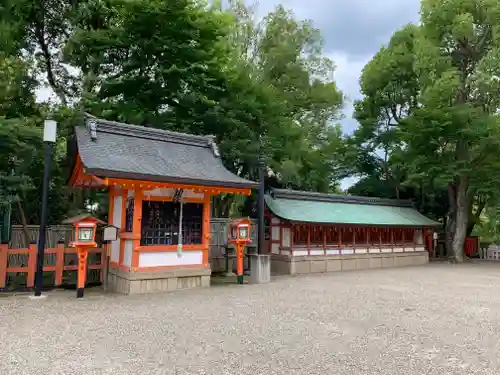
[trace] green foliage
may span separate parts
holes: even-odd
[[[241,1],[232,1],[230,11],[235,21],[228,37],[235,52],[232,59],[237,69],[249,73],[245,87],[254,87],[258,94],[253,101],[248,103],[246,113],[256,113],[254,122],[258,124],[254,131],[254,144],[249,143],[251,159],[256,160],[259,148],[258,139],[262,139],[269,166],[283,185],[300,189],[324,191],[336,189],[336,185],[342,175],[344,144],[340,128],[334,124],[339,119],[344,97],[333,81],[334,63],[322,55],[323,41],[319,30],[315,29],[309,21],[297,21],[292,13],[279,6],[260,22],[255,22],[252,9],[245,7]],[[256,178],[256,168],[248,176]],[[252,107],[260,108],[259,112],[251,111]],[[238,155],[233,155],[232,160],[239,160]],[[244,152],[244,148],[237,147]]]
[[[471,231],[484,206],[484,201],[498,195],[498,176],[500,137],[498,118],[498,73],[500,68],[498,36],[499,16],[498,2],[487,0],[422,0],[421,26],[409,26],[396,33],[387,47],[383,47],[364,70],[361,82],[364,98],[356,107],[356,115],[362,125],[355,137],[368,153],[383,149],[388,153],[386,170],[397,168],[402,174],[404,187],[421,187],[420,191],[447,191],[449,206],[446,216],[449,250],[456,260],[461,260],[464,238]],[[430,185],[432,190],[423,189]]]
[[[101,192],[74,192],[66,186],[70,168],[66,161],[66,142],[83,111],[108,119],[198,134],[212,134],[217,137],[225,165],[236,174],[256,180],[259,154],[263,154],[270,169],[269,184],[321,191],[337,190],[339,178],[344,176],[343,155],[347,149],[337,122],[344,98],[333,81],[334,63],[322,55],[322,37],[310,22],[298,21],[293,14],[279,6],[260,23],[253,21],[252,9],[241,2],[231,2],[229,9],[192,0],[109,0],[103,1],[7,0],[0,7],[1,50],[5,53],[0,62],[0,144],[2,192],[4,202],[16,196],[28,223],[38,223],[39,198],[43,169],[43,151],[40,136],[43,119],[49,116],[58,121],[58,140],[55,150],[49,198],[50,222],[58,222],[65,216],[89,207],[106,208],[105,199]],[[57,95],[57,103],[35,103],[34,92],[45,84]],[[230,211],[234,197],[222,196],[218,209],[224,215]],[[20,211],[14,217],[22,221]]]
[[[37,150],[41,143],[41,131],[36,125],[37,110],[33,94],[34,82],[28,74],[27,65],[20,58],[0,55],[0,148],[1,152],[0,165],[0,206],[7,206],[22,200],[28,192],[35,188],[32,176],[39,154]]]
[[[481,237],[481,242],[488,243],[500,243],[500,208],[496,202],[491,202],[489,206],[484,210],[483,215],[482,214],[480,220],[476,225],[472,234]]]

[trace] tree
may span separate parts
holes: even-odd
[[[400,198],[402,186],[402,176],[404,172],[394,163],[389,162],[392,155],[401,150],[403,143],[399,129],[400,122],[413,113],[417,105],[417,99],[419,92],[419,86],[413,71],[414,57],[414,38],[419,29],[414,25],[408,25],[395,33],[387,47],[383,47],[365,67],[360,80],[361,91],[365,98],[355,102],[354,116],[361,126],[354,132],[353,140],[357,152],[354,156],[355,160],[353,164],[358,166],[356,172],[362,176],[368,174],[372,182],[378,180],[385,185],[384,189],[392,189],[394,198]]]
[[[25,211],[26,197],[27,192],[34,189],[32,175],[33,165],[37,163],[37,157],[40,153],[36,150],[40,145],[41,132],[36,123],[38,112],[32,91],[35,83],[30,77],[27,71],[27,66],[19,58],[0,55],[0,205],[3,209],[7,206],[13,206],[24,228],[26,246],[28,245],[26,231],[27,220]]]
[[[311,21],[298,21],[292,12],[285,10],[282,6],[278,6],[261,21],[256,21],[254,15],[255,6],[245,6],[243,1],[230,1],[229,11],[233,16],[235,21],[228,37],[233,49],[236,53],[233,59],[235,66],[249,73],[249,80],[259,91],[263,88],[269,104],[273,103],[266,115],[257,117],[261,127],[255,130],[257,135],[266,137],[267,152],[269,165],[283,185],[305,190],[327,191],[335,189],[341,174],[343,138],[339,126],[334,123],[340,118],[340,113],[343,103],[343,95],[333,81],[334,65],[331,60],[323,56],[323,41],[320,31],[314,28]],[[257,99],[260,103],[265,95],[258,95]],[[258,151],[258,143],[254,148],[254,154]]]
[[[269,178],[269,183],[303,189],[324,191],[335,190],[344,171],[341,163],[344,143],[337,121],[344,97],[333,81],[334,62],[322,57],[322,36],[309,21],[300,21],[282,7],[278,7],[260,23],[251,20],[251,9],[236,1],[227,9],[192,0],[171,1],[163,0],[108,0],[102,1],[6,0],[0,9],[2,38],[0,42],[3,50],[26,65],[27,76],[35,83],[27,92],[32,96],[36,87],[47,84],[57,96],[56,103],[44,103],[36,106],[39,118],[29,120],[33,126],[40,127],[41,119],[49,115],[58,119],[58,136],[51,189],[49,195],[51,220],[57,221],[65,215],[102,199],[99,193],[75,193],[65,187],[68,168],[64,161],[65,139],[72,134],[78,113],[84,111],[103,118],[191,133],[215,135],[220,146],[224,164],[236,174],[256,180],[259,153],[264,153],[268,165],[273,173]],[[25,209],[28,222],[38,220],[37,189],[27,189]],[[33,187],[41,186],[41,169],[38,163],[32,163],[26,173]],[[226,215],[232,208],[233,196],[224,196],[218,204],[219,211]]]
[[[399,164],[407,170],[407,184],[421,184],[426,181],[438,189],[447,188],[449,207],[446,230],[449,240],[449,254],[457,261],[463,261],[463,248],[465,236],[471,231],[488,198],[497,194],[498,154],[499,137],[497,112],[499,104],[497,75],[500,68],[498,39],[495,33],[498,25],[498,2],[489,0],[423,0],[421,11],[421,26],[412,26],[412,42],[398,54],[391,50],[394,40],[400,40],[401,33],[396,33],[388,48],[380,50],[363,74],[367,82],[376,82],[374,91],[367,91],[362,109],[369,109],[368,123],[380,124],[380,114],[388,113],[394,122],[397,139]],[[375,72],[381,72],[392,67],[392,76],[381,83]],[[476,209],[475,219],[470,213]]]
[[[498,193],[495,176],[498,172],[499,161],[498,157],[500,137],[497,111],[500,103],[497,93],[500,86],[495,78],[500,69],[498,38],[494,33],[499,24],[498,2],[489,0],[445,1],[435,1],[423,0],[421,12],[421,28],[417,41],[415,69],[420,86],[419,107],[412,118],[404,124],[402,130],[410,154],[414,156],[411,165],[415,172],[434,176],[447,184],[451,209],[449,232],[452,242],[451,248],[455,260],[462,261],[464,241],[475,196]]]

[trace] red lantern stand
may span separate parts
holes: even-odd
[[[104,222],[89,215],[82,215],[71,219],[66,220],[65,223],[71,223],[73,226],[73,241],[69,243],[69,247],[75,247],[76,249],[78,261],[77,278],[77,298],[83,298],[86,278],[88,250],[93,247],[97,247],[97,243],[95,241],[95,237],[97,224],[104,224]]]
[[[246,245],[251,243],[250,235],[251,225],[251,221],[248,219],[242,218],[244,219],[239,219],[233,220],[230,225],[230,229],[228,232],[228,242],[234,245],[237,257],[237,284],[243,284],[244,261],[244,249]]]

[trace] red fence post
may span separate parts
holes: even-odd
[[[0,244],[0,289],[1,289],[5,288],[6,282],[7,273],[8,261],[8,244]]]
[[[30,245],[29,243],[28,254],[28,267],[27,280],[26,284],[27,288],[32,288],[34,287],[35,279],[36,263],[37,255],[37,245],[33,243],[31,243]]]
[[[58,243],[56,249],[55,280],[55,286],[59,286],[62,284],[64,267],[64,256],[65,244],[63,243]]]

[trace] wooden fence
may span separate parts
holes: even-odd
[[[40,230],[38,225],[27,225],[27,233],[29,240],[26,244],[23,226],[19,225],[13,225],[11,231],[11,235],[10,248],[24,248],[28,247],[29,243],[38,242]],[[61,242],[67,245],[72,239],[72,225],[54,225],[47,228],[46,235],[46,248],[54,248]]]
[[[36,247],[33,243],[37,241],[39,236],[39,225],[29,225],[27,229],[29,240],[32,244],[28,247],[25,243],[25,236],[22,225],[12,225],[10,248],[5,254],[6,245],[2,245],[4,250],[0,255],[0,288],[4,288],[5,273],[28,273],[26,286],[31,287],[34,276],[36,259]],[[72,225],[55,225],[47,228],[46,235],[46,248],[44,260],[44,270],[55,272],[54,286],[60,285],[61,270],[66,271],[76,270],[77,259],[75,249],[67,247],[72,238]],[[223,218],[211,218],[211,232],[210,259],[212,271],[221,271],[225,269],[224,246],[227,241],[227,226],[231,219]],[[88,278],[89,282],[102,280],[102,272],[94,273]],[[256,225],[252,225],[251,239],[256,242],[257,234]],[[89,255],[90,260],[92,252],[104,257],[105,255],[102,249],[93,249]],[[102,269],[94,265],[89,266],[89,271]],[[60,268],[62,258],[66,259],[64,268]],[[75,259],[69,259],[72,255]]]
[[[228,236],[227,231],[230,219],[224,218],[211,218],[211,240],[209,256],[212,272],[219,272],[225,270],[224,246],[226,245]],[[250,237],[252,242],[256,244],[257,238],[257,228],[256,223],[254,220],[251,229]],[[245,269],[249,268],[249,264],[245,264]],[[245,263],[247,263],[249,259],[245,259]]]
[[[37,251],[37,244],[30,244],[28,248],[19,249],[11,248],[7,245],[0,245],[0,290],[6,287],[7,278],[11,276],[21,276],[26,281],[15,283],[19,286],[24,285],[28,288],[34,287],[36,267]],[[58,243],[55,248],[46,248],[45,253],[43,272],[53,272],[54,279],[53,286],[61,286],[64,282],[64,272],[70,271],[77,271],[78,261],[75,248],[69,248],[65,247],[64,243]],[[102,248],[89,249],[88,264],[88,273],[99,271],[99,281],[103,281],[104,270],[106,265],[106,251]],[[90,278],[88,281],[97,281]]]
[[[47,228],[46,235],[46,247],[51,248],[56,247],[58,243],[64,243],[67,245],[72,239],[72,225],[54,225]],[[230,221],[230,219],[224,218],[211,218],[211,232],[212,236],[211,245],[215,253],[226,243],[227,237],[227,225]],[[12,225],[10,248],[24,248],[28,246],[26,243],[22,225]],[[30,243],[38,241],[39,235],[39,225],[29,225],[27,228],[28,235]],[[255,240],[257,235],[256,225],[252,226],[251,236],[252,240]]]

